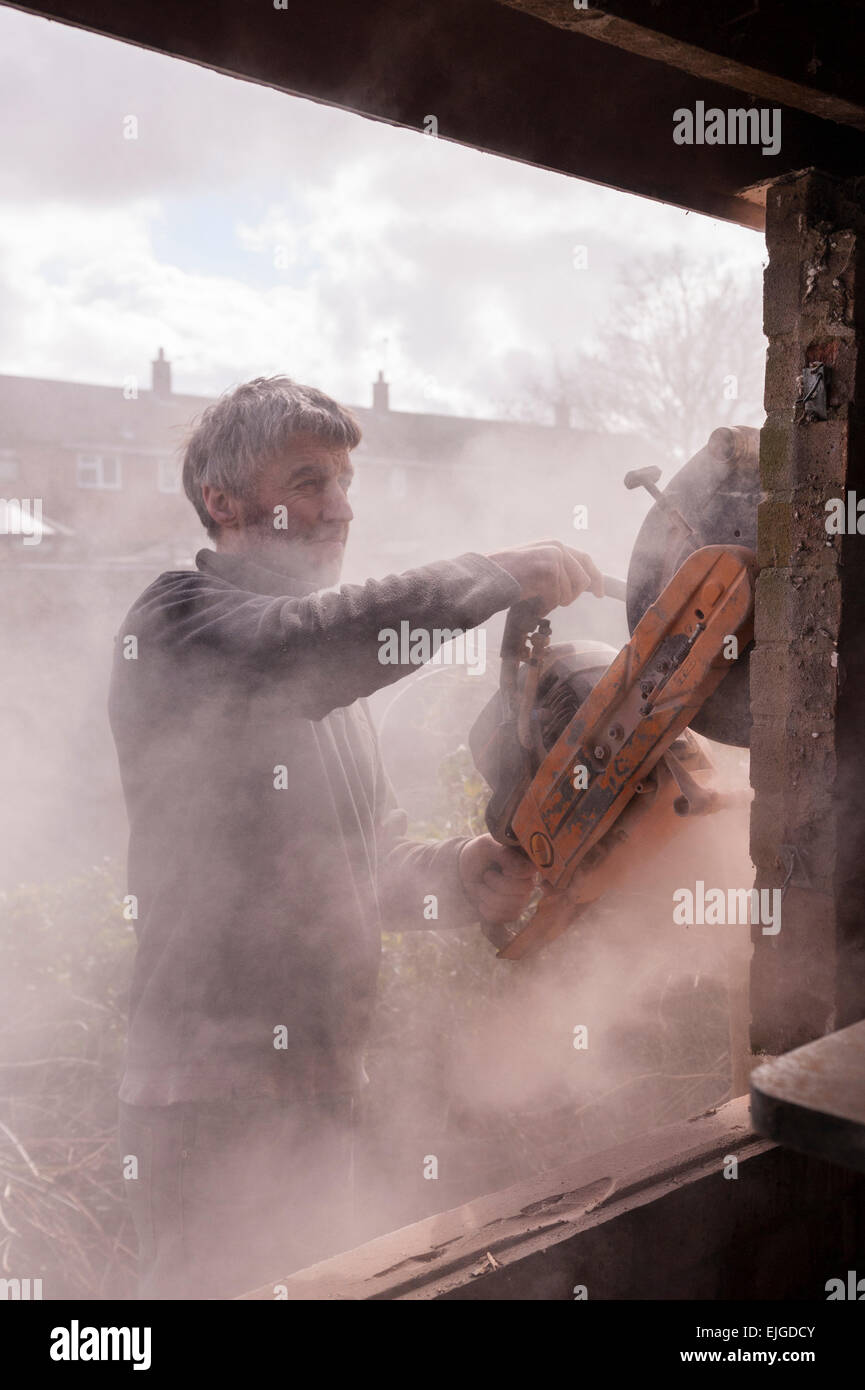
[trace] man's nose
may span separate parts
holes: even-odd
[[[339,484],[334,483],[329,487],[326,495],[322,517],[323,520],[349,522],[353,520],[354,514],[345,491]]]

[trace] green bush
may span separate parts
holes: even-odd
[[[117,1095],[125,1042],[125,1001],[134,949],[134,934],[122,916],[117,867],[106,863],[63,883],[24,887],[0,896],[0,1179],[0,1266],[5,1277],[43,1278],[43,1298],[124,1297],[134,1289],[134,1235],[125,1207],[115,1139]]]

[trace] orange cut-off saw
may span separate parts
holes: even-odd
[[[711,544],[692,549],[636,623],[630,640],[618,654],[600,642],[552,645],[550,622],[524,601],[509,609],[502,643],[500,688],[477,720],[468,739],[475,762],[493,791],[486,812],[487,828],[499,843],[522,850],[539,874],[542,895],[532,918],[518,926],[487,931],[503,958],[520,959],[558,937],[633,865],[649,857],[682,826],[687,815],[706,814],[747,798],[747,793],[721,793],[712,786],[714,768],[706,741],[689,728],[752,641],[756,558],[746,546]]]

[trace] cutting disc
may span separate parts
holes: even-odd
[[[668,508],[675,508],[693,530],[688,535],[661,503],[656,501],[644,520],[632,554],[627,581],[627,618],[631,636],[647,608],[654,602],[686,557],[700,546],[727,543],[756,550],[757,507],[760,497],[759,462],[759,430],[745,425],[716,429],[705,446],[680,469],[661,492]],[[750,739],[749,646],[691,724],[697,733],[724,744],[748,748]]]

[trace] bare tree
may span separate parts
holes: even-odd
[[[678,249],[635,261],[621,275],[607,322],[592,349],[567,357],[553,355],[526,381],[512,412],[533,419],[570,416],[571,423],[584,429],[640,434],[677,462],[684,461],[705,443],[710,431],[722,424],[761,424],[765,344],[761,326],[762,300],[759,272],[735,270],[689,259]]]

